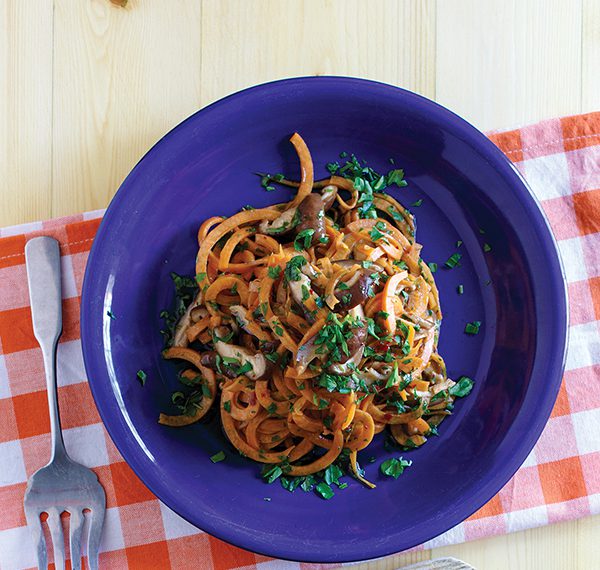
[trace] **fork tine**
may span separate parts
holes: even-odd
[[[104,518],[105,507],[103,504],[102,505],[93,506],[89,515],[90,519],[87,551],[88,557],[88,563],[90,570],[98,570],[98,560],[100,541]]]
[[[81,570],[81,541],[84,522],[84,517],[81,511],[74,509],[70,511],[70,539],[69,537],[70,546],[71,566],[72,570]]]
[[[49,509],[47,522],[50,532],[53,544],[54,556],[54,562],[56,570],[65,570],[65,555],[64,538],[61,520],[60,517],[60,511],[57,509]]]
[[[43,530],[42,523],[40,519],[41,512],[32,512],[28,509],[26,509],[26,518],[28,527],[31,533],[36,551],[39,570],[46,570],[47,566],[47,550]]]

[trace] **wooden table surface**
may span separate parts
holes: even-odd
[[[371,78],[408,88],[446,105],[483,130],[500,129],[554,116],[600,109],[600,0],[131,0],[125,9],[111,5],[107,0],[1,0],[0,5],[0,225],[14,224],[105,207],[127,173],[158,138],[198,108],[241,88],[277,78],[302,75],[336,74]],[[600,516],[470,543],[373,562],[358,568],[386,570],[411,561],[446,555],[459,557],[481,570],[554,570],[600,567]]]

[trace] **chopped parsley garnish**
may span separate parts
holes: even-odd
[[[294,248],[296,251],[300,251],[307,250],[311,246],[312,240],[315,230],[311,228],[308,228],[298,233],[294,241]]]
[[[451,269],[459,265],[459,262],[462,257],[463,256],[459,253],[453,253],[448,259],[445,263],[445,267]]]
[[[272,415],[276,413],[277,409],[277,405],[273,402],[266,408],[267,413],[270,415]]]
[[[373,241],[376,241],[382,238],[384,238],[386,233],[389,233],[384,222],[378,221],[370,231],[369,234]]]
[[[330,174],[335,175],[340,168],[340,166],[339,162],[335,161],[336,162],[331,162],[326,164],[326,167]]]
[[[334,492],[328,484],[324,482],[321,482],[316,485],[315,489],[316,493],[324,499],[329,500],[334,496]]]
[[[306,259],[302,256],[297,255],[287,262],[284,272],[284,276],[288,282],[296,281],[300,281],[301,271],[301,267],[307,263]]]
[[[473,387],[474,383],[472,379],[466,376],[461,376],[458,381],[454,386],[450,387],[448,391],[450,395],[457,397],[464,397],[468,395],[471,391]]]
[[[262,470],[262,476],[266,481],[266,482],[270,484],[272,483],[283,474],[282,466],[276,465],[265,465]]]
[[[486,253],[491,251],[492,249],[492,248],[488,243],[484,243],[483,247],[483,251],[486,252]]]
[[[273,175],[266,173],[268,174],[261,174],[261,185],[266,191],[270,192],[275,190],[275,187],[269,184],[271,181],[275,181],[280,182],[285,179],[284,174],[277,174]]]
[[[212,456],[211,455],[210,459],[212,463],[217,463],[223,461],[226,457],[224,451],[221,450]]]
[[[108,310],[106,314],[107,314],[108,317],[114,320],[116,317],[114,313],[110,310]]]
[[[478,334],[480,329],[481,323],[480,321],[474,321],[466,324],[464,332],[470,335],[474,335]]]
[[[385,388],[390,388],[397,384],[399,382],[400,378],[398,371],[398,367],[397,362],[395,362],[391,373],[385,385]]]
[[[273,266],[275,267],[269,267],[268,270],[268,276],[272,279],[277,279],[281,273],[281,267],[277,266]]]
[[[411,204],[412,207],[420,207],[422,205],[423,201],[423,199],[420,199]]]
[[[226,412],[229,413],[231,412],[231,402],[229,401],[227,401],[223,403],[223,407]]]
[[[408,266],[407,265],[404,261],[400,260],[397,260],[393,261],[393,265],[394,265],[404,270],[408,270]]]
[[[142,370],[141,369],[137,371],[137,377],[141,383],[142,386],[144,386],[146,382],[147,378],[147,374]]]
[[[457,287],[457,292],[460,296],[461,295],[464,293],[464,286],[461,284],[460,283]]]
[[[484,235],[486,233],[484,229],[480,228],[478,229],[480,230],[478,230],[481,235]]]
[[[433,262],[427,263],[427,264],[431,272],[432,273],[433,273],[437,272],[438,266],[438,264]]]
[[[412,461],[403,459],[402,456],[398,458],[392,458],[385,461],[380,465],[380,469],[381,473],[387,476],[392,477],[396,479],[403,473],[406,468],[412,465]]]
[[[198,292],[198,285],[194,279],[176,274],[173,271],[170,275],[174,283],[175,289],[175,299],[173,311],[161,310],[160,317],[165,321],[165,327],[161,332],[164,338],[166,347],[170,346],[177,323]]]
[[[387,186],[390,186],[394,184],[399,187],[403,187],[407,186],[407,182],[404,179],[404,171],[401,169],[396,169],[389,171],[386,177]],[[393,163],[393,159],[390,159],[392,165]]]
[[[456,246],[457,248],[460,247],[463,243],[463,241],[459,240],[456,242]]]

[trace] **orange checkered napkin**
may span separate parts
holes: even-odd
[[[92,400],[83,365],[79,335],[79,305],[85,263],[102,212],[0,230],[0,569],[22,569],[36,566],[34,552],[25,522],[22,504],[27,478],[49,459],[50,440],[42,358],[32,332],[23,248],[27,239],[39,234],[52,235],[61,242],[64,307],[64,332],[58,348],[59,396],[66,447],[73,458],[95,470],[107,493],[107,510],[100,555],[100,568],[167,569],[307,568],[311,565],[271,560],[230,546],[194,528],[162,504],[138,480],[114,447],[104,428]],[[571,315],[568,355],[563,383],[553,413],[536,447],[510,482],[476,514],[443,535],[418,548],[429,548],[523,529],[600,512],[600,146],[600,113],[552,120],[508,132],[491,134],[491,139],[513,160],[539,198],[557,237],[567,273]]]

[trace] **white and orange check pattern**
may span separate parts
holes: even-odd
[[[64,331],[58,353],[59,396],[66,447],[73,458],[95,470],[107,493],[107,511],[100,557],[100,568],[165,569],[310,568],[305,564],[275,561],[232,547],[192,527],[163,505],[139,481],[121,457],[105,431],[92,400],[83,365],[79,335],[79,303],[86,259],[102,212],[0,230],[0,569],[34,568],[35,558],[26,525],[22,504],[27,478],[47,461],[49,452],[49,428],[42,358],[32,331],[25,272],[24,245],[29,238],[42,234],[55,236],[62,245]],[[600,192],[600,113],[552,120],[489,137],[514,161],[542,203],[559,243],[567,274],[571,315],[569,349],[563,383],[553,413],[536,447],[510,482],[483,508],[459,526],[418,548],[429,548],[600,513]]]

